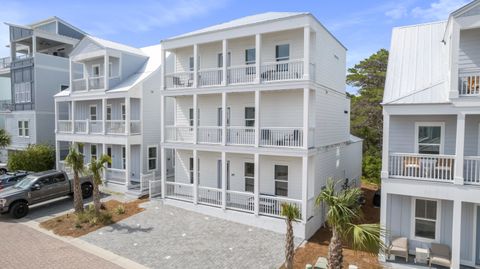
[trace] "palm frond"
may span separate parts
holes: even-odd
[[[96,160],[97,159],[92,159],[90,164],[89,167],[89,171],[92,175],[95,183],[97,185],[101,185],[102,183],[102,175],[103,171],[105,168],[105,164],[110,163],[111,163],[111,157],[105,154],[104,154],[100,156],[100,159]]]
[[[70,147],[69,153],[66,157],[65,160],[65,164],[70,167],[73,171],[78,173],[79,174],[84,174],[86,169],[85,170],[84,162],[84,158],[83,154],[79,153],[77,150],[75,145],[74,145]]]
[[[386,247],[382,240],[382,237],[385,236],[385,230],[381,228],[380,224],[350,224],[348,229],[346,233],[348,237],[351,245],[352,249],[356,251],[363,251],[375,255],[382,251],[386,249]]]
[[[281,206],[281,215],[285,217],[288,221],[295,221],[295,220],[300,218],[301,215],[300,212],[299,208],[295,205],[288,203],[282,203]]]
[[[4,148],[11,144],[11,136],[7,133],[5,129],[0,129],[0,148]]]

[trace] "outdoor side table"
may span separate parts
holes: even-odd
[[[425,248],[421,248],[417,247],[415,253],[415,263],[422,264],[427,264],[428,262],[429,254],[429,250]]]

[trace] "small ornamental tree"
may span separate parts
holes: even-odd
[[[44,171],[54,169],[55,165],[55,150],[51,146],[39,144],[37,145],[29,145],[25,150],[13,152],[9,156],[7,165],[9,170],[13,171],[22,170],[36,172]]]

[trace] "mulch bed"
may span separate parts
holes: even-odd
[[[298,248],[295,253],[294,262],[294,268],[304,269],[306,264],[310,264],[314,265],[319,257],[327,257],[328,253],[328,246],[331,234],[328,228],[321,228],[309,239],[304,246]],[[348,268],[348,264],[353,264],[358,266],[358,268],[381,269],[382,267],[378,262],[378,256],[362,252],[356,252],[345,246],[343,251],[344,259],[344,268]],[[378,223],[380,219],[380,209],[373,207],[372,202],[373,196],[376,189],[376,185],[362,184],[362,189],[364,192],[366,199],[366,203],[363,207],[364,219],[363,223]]]
[[[106,226],[106,224],[99,223],[94,225],[87,223],[82,224],[80,228],[77,225],[77,216],[73,213],[68,213],[40,223],[40,227],[51,231],[56,234],[61,236],[80,237],[94,231]],[[124,203],[116,200],[112,200],[102,203],[106,209],[102,211],[110,213],[112,217],[112,221],[110,224],[118,222],[129,217],[145,210],[144,208],[140,208],[138,205],[149,200],[145,199],[138,199],[133,201]],[[115,212],[118,205],[123,205],[125,211],[122,215]]]

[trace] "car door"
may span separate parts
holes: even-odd
[[[36,203],[50,199],[49,198],[49,188],[51,184],[51,177],[49,176],[39,177],[31,186],[33,186],[28,195],[32,203]],[[37,185],[38,183],[39,189],[34,189],[33,187]]]
[[[70,184],[63,173],[61,173],[52,176],[52,183],[50,189],[49,189],[52,195],[52,198],[57,197],[65,196],[65,195],[69,194],[70,190]]]

